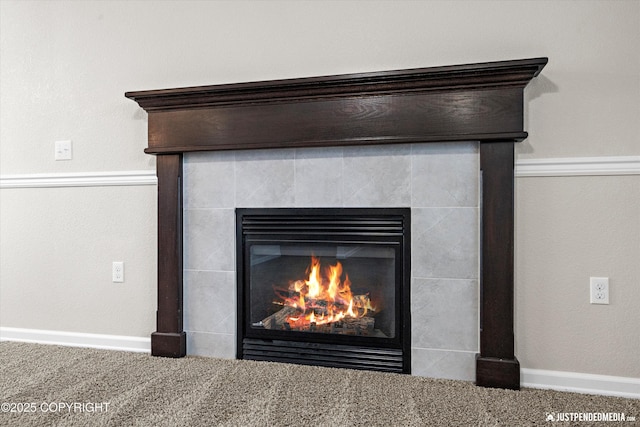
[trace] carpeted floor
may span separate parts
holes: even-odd
[[[257,362],[193,357],[178,359],[155,358],[145,354],[8,342],[1,342],[0,347],[0,425],[125,426],[425,426],[435,425],[452,426],[599,425],[593,422],[547,422],[548,414],[557,419],[567,413],[622,413],[640,418],[640,400],[528,389],[519,391],[479,388],[469,382],[421,378],[407,375]],[[621,424],[608,422],[601,425]],[[635,425],[627,421],[622,425]]]

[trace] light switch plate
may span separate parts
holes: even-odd
[[[55,141],[55,160],[72,160],[72,140],[62,140],[60,141]]]

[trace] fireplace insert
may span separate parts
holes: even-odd
[[[238,208],[236,212],[238,296],[237,323],[238,329],[237,358],[242,359],[264,360],[325,366],[410,373],[410,208]]]

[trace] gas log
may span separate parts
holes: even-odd
[[[337,333],[349,335],[370,335],[374,332],[375,320],[371,315],[373,311],[359,310],[358,318],[347,315],[339,320],[331,321],[327,321],[323,318],[326,314],[324,310],[316,308],[304,312],[298,308],[290,306],[284,306],[283,308],[267,317],[260,322],[260,325],[266,329],[277,330],[282,330],[303,331],[325,333]],[[354,295],[353,300],[365,302],[369,306],[369,295]],[[321,307],[327,303],[326,301],[315,301],[315,307]],[[312,312],[313,317],[310,321],[308,318]]]

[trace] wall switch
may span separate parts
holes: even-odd
[[[114,261],[112,264],[112,281],[115,283],[120,283],[124,282],[124,262],[120,262]]]
[[[55,160],[72,160],[72,141],[68,140],[62,141],[55,141]]]
[[[590,277],[590,304],[609,304],[609,277]]]

